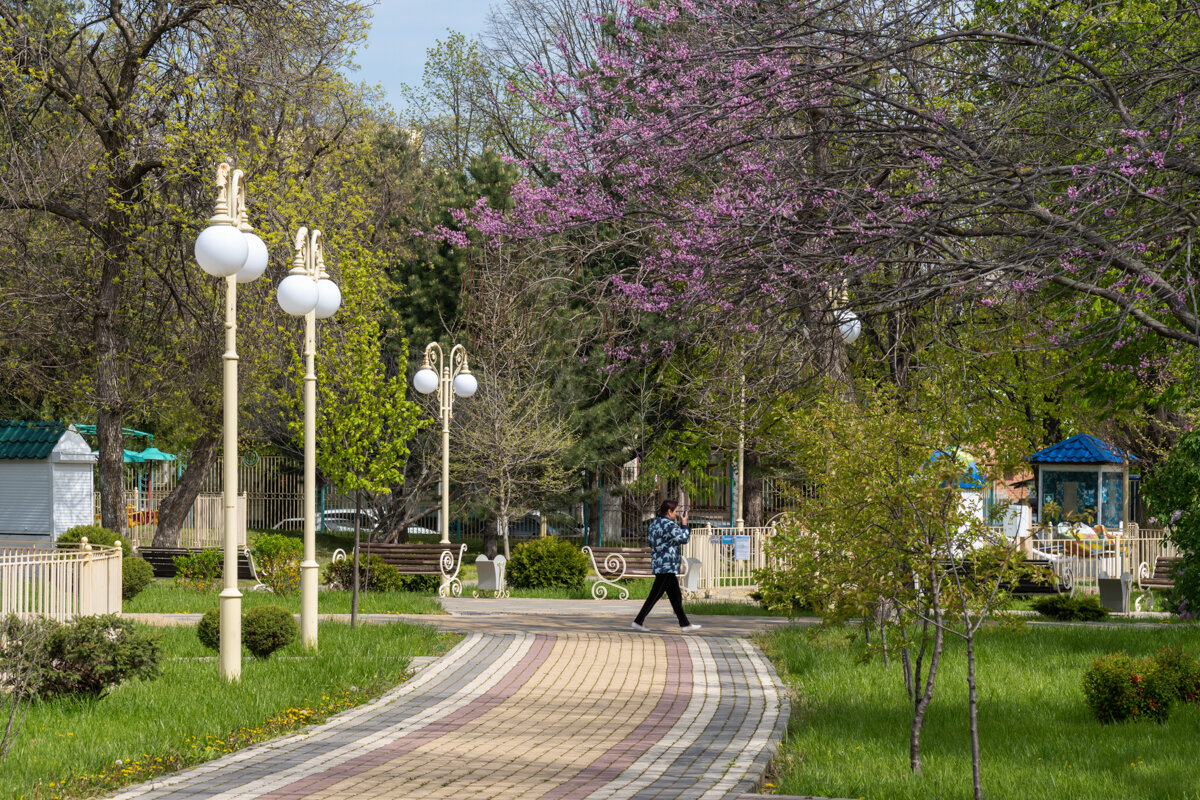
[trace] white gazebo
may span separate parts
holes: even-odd
[[[61,533],[72,527],[90,524],[94,522],[93,471],[96,458],[87,442],[73,426],[56,422],[0,421],[0,541],[55,541]]]

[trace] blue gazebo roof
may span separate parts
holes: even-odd
[[[1088,434],[1079,434],[1046,448],[1028,457],[1029,462],[1037,464],[1067,463],[1076,464],[1120,464],[1124,462],[1124,452],[1098,438]],[[1128,457],[1129,461],[1138,461],[1131,453]]]

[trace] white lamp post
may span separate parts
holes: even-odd
[[[414,376],[413,384],[419,393],[428,394],[438,390],[442,423],[442,467],[440,543],[449,544],[449,427],[455,395],[465,398],[473,397],[478,387],[477,379],[470,373],[466,351],[462,345],[453,345],[448,362],[443,356],[443,352],[438,342],[431,342],[425,349],[424,365]]]
[[[289,274],[277,288],[277,301],[287,314],[305,317],[304,436],[304,504],[303,559],[301,563],[301,635],[304,648],[315,650],[318,644],[317,619],[318,564],[315,559],[315,520],[316,486],[315,447],[316,387],[315,362],[316,340],[316,320],[330,318],[340,308],[341,296],[339,288],[327,275],[323,256],[323,238],[321,232],[301,227],[295,235],[293,265]]]
[[[257,279],[266,268],[268,257],[266,246],[254,232],[247,219],[245,184],[242,170],[231,170],[229,163],[223,163],[218,166],[216,181],[217,197],[214,213],[207,228],[198,236],[194,248],[196,260],[203,270],[212,276],[224,278],[226,287],[225,351],[223,355],[223,445],[224,565],[223,588],[220,594],[220,673],[226,681],[239,681],[241,670],[241,595],[237,585],[238,538],[237,533],[237,418],[236,285]]]

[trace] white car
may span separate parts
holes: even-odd
[[[317,531],[322,530],[322,516],[324,519],[324,530],[343,532],[354,531],[355,509],[326,509],[323,514],[319,510],[315,516],[315,526]],[[302,530],[304,522],[304,517],[287,518],[273,525],[272,530]],[[360,530],[373,530],[376,524],[376,516],[374,511],[370,509],[363,509],[359,518]]]

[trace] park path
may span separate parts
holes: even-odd
[[[609,603],[549,607],[534,614],[515,601],[499,605],[451,601],[452,615],[422,619],[446,629],[471,631],[460,644],[377,701],[333,717],[329,722],[124,791],[117,798],[187,798],[285,800],[352,797],[559,800],[646,798],[738,798],[753,790],[787,725],[787,699],[769,662],[745,635],[773,624],[770,620],[744,618],[744,631],[728,618],[689,636],[656,614],[651,621],[662,634],[626,632],[629,614],[614,615]]]

